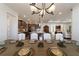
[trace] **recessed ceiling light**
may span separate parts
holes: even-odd
[[[63,14],[61,13],[63,12],[59,12],[59,15]]]
[[[26,17],[26,15],[23,16]]]
[[[23,3],[26,5],[27,5],[27,3]]]

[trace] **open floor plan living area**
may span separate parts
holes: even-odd
[[[79,3],[0,3],[0,56],[79,56]]]

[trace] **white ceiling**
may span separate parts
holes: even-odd
[[[6,5],[10,7],[12,9],[18,13],[19,17],[23,18],[26,22],[28,19],[36,20],[34,21],[38,22],[39,20],[39,19],[43,21],[43,22],[54,21],[67,21],[71,19],[71,9],[77,4],[71,3],[55,3],[56,8],[54,14],[56,15],[52,15],[46,14],[44,17],[44,18],[39,17],[39,15],[31,15],[31,11],[29,3],[6,3]],[[39,3],[36,5],[41,8],[41,5],[43,4]],[[46,3],[46,7],[47,7],[51,4],[48,3]],[[57,13],[62,12],[62,14],[60,15]],[[22,16],[26,15],[26,17],[25,18]]]

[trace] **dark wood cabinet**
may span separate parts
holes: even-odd
[[[27,26],[26,22],[25,22],[22,20],[18,20],[18,26],[19,32],[22,31],[20,32],[25,31],[26,31]]]
[[[49,26],[45,25],[43,28],[43,30],[44,32],[49,33]]]

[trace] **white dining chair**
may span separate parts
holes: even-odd
[[[55,37],[56,39],[56,40],[60,41],[64,41],[63,34],[61,33],[57,33]]]
[[[18,35],[19,37],[19,41],[24,40],[25,40],[25,34],[24,33],[20,33]]]
[[[30,43],[35,43],[36,40],[38,40],[38,34],[36,32],[32,32],[30,36]]]
[[[52,43],[52,42],[51,38],[52,40],[51,36],[52,37],[50,33],[45,33],[43,34],[44,40],[48,43]]]

